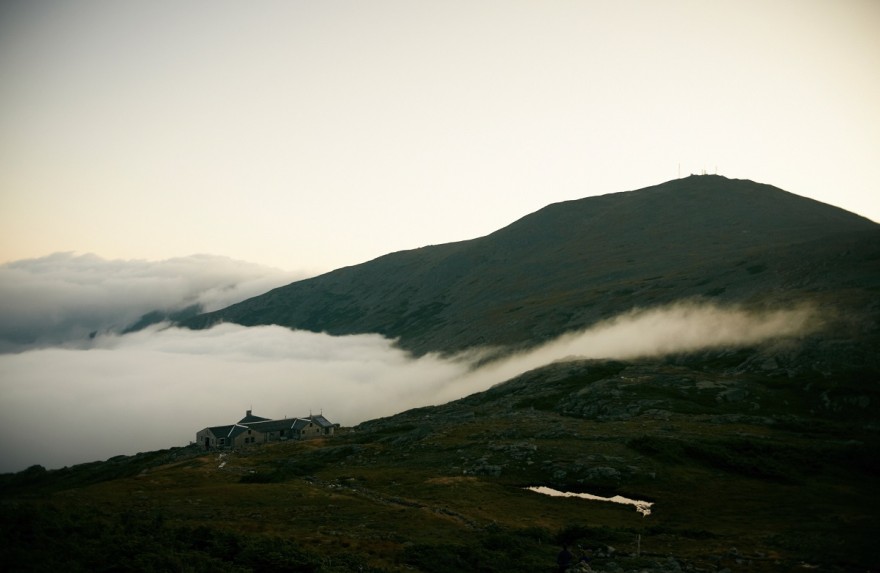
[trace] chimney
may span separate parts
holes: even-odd
[[[249,409],[247,410],[246,411],[246,417],[251,416],[251,412],[253,412]]]

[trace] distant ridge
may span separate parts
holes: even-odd
[[[223,321],[248,325],[272,324],[333,334],[374,333],[397,339],[400,345],[416,353],[457,351],[480,345],[531,345],[631,309],[693,298],[750,304],[770,304],[800,300],[831,304],[858,313],[873,297],[871,289],[880,288],[880,225],[858,215],[763,184],[701,174],[634,191],[617,193],[552,204],[482,238],[399,252],[287,285],[221,310],[185,320],[180,324],[201,329]]]

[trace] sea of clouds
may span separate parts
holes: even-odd
[[[159,261],[133,260],[108,260],[92,254],[58,253],[41,258],[22,260],[0,265],[0,353],[50,346],[85,346],[92,335],[123,331],[151,311],[172,312],[199,304],[204,312],[215,310],[305,277],[304,273],[293,273],[219,256],[195,255]]]
[[[156,263],[137,261],[106,261],[96,257],[65,254],[0,266],[1,293],[14,295],[0,306],[1,333],[14,351],[0,354],[0,472],[18,471],[36,463],[51,468],[188,444],[201,428],[235,422],[249,409],[266,418],[289,417],[321,412],[332,421],[348,426],[415,407],[447,402],[482,390],[550,362],[578,358],[630,358],[748,344],[805,334],[818,323],[815,312],[805,307],[760,312],[688,302],[650,309],[636,309],[582,331],[570,333],[534,349],[475,367],[484,353],[479,349],[454,358],[430,354],[416,358],[396,346],[393,341],[374,334],[333,336],[272,326],[248,327],[225,323],[199,332],[161,324],[123,335],[124,327],[149,310],[182,308],[197,301],[210,311],[293,280],[283,273],[218,257],[191,257]],[[19,336],[13,324],[27,331],[30,343]]]

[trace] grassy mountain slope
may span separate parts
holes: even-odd
[[[400,345],[417,353],[430,351],[453,352],[479,345],[531,345],[630,309],[694,297],[704,297],[726,302],[770,303],[821,297],[826,291],[880,286],[875,270],[880,243],[880,225],[853,214],[761,184],[715,176],[694,176],[639,190],[553,204],[486,237],[396,253],[282,287],[227,308],[183,321],[184,325],[199,329],[223,321],[246,325],[273,324],[334,334],[377,332],[398,340]],[[856,308],[866,303],[853,293]],[[836,299],[848,303],[849,294]]]
[[[847,572],[873,570],[879,564],[876,485],[880,472],[880,438],[872,406],[880,399],[876,373],[851,371],[848,376],[827,377],[814,372],[793,378],[764,366],[752,350],[621,363],[588,361],[549,365],[491,389],[445,405],[417,409],[365,423],[332,438],[257,446],[231,453],[206,452],[194,446],[47,472],[37,468],[2,478],[1,559],[16,570],[362,571],[513,572],[552,571],[560,542],[587,548],[594,570],[611,572],[736,571],[758,572],[812,570]],[[655,504],[644,518],[627,504],[547,497],[522,488],[538,485],[608,497],[617,494]]]

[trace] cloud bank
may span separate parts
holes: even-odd
[[[305,277],[219,256],[196,255],[159,261],[129,260],[107,260],[92,254],[57,253],[42,258],[22,260],[0,265],[0,352],[15,352],[31,348],[64,345],[81,346],[87,344],[92,333],[120,332],[151,311],[174,312],[193,305],[200,305],[204,311],[215,310]]]
[[[515,355],[488,367],[499,372],[504,379],[555,361],[578,358],[593,358],[628,359],[660,356],[678,353],[757,344],[774,338],[800,336],[822,326],[814,308],[804,305],[791,308],[766,311],[751,311],[741,307],[689,302],[681,302],[651,309],[635,309],[583,330],[567,334],[527,352]]]
[[[44,348],[0,356],[0,472],[17,471],[36,463],[50,468],[187,444],[202,427],[231,423],[242,417],[246,408],[266,417],[301,416],[321,410],[332,421],[350,425],[420,406],[443,403],[483,390],[528,370],[555,361],[578,358],[629,358],[741,345],[800,335],[817,326],[816,315],[807,307],[756,313],[733,307],[678,303],[667,307],[630,312],[580,332],[565,335],[545,345],[474,369],[477,353],[446,359],[431,354],[416,359],[379,335],[332,336],[271,326],[252,327],[224,324],[200,332],[157,325],[126,336],[112,333],[96,336],[91,348]]]

